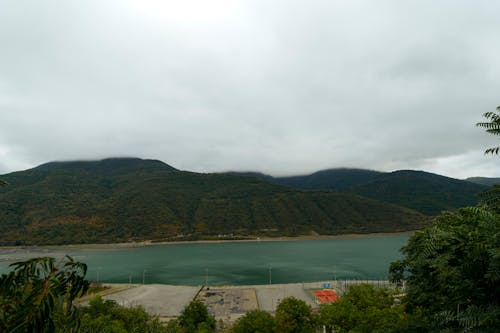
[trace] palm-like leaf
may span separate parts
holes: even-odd
[[[77,296],[86,292],[89,285],[85,278],[87,268],[85,264],[76,262],[69,255],[63,265],[57,265],[53,257],[36,258],[12,264],[13,271],[0,277],[0,331],[17,332],[55,332],[58,321],[63,321],[67,326],[67,331],[73,331],[77,329],[79,324],[72,302]]]
[[[485,122],[480,122],[476,124],[479,127],[485,128],[486,132],[490,133],[494,135],[500,135],[500,106],[496,108],[496,112],[488,112],[483,114],[483,116],[489,121]],[[500,150],[500,145],[499,147],[495,147],[489,148],[485,151],[485,154],[499,154]]]

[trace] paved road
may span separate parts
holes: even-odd
[[[127,290],[105,296],[102,298],[116,301],[119,305],[130,306],[142,305],[149,313],[157,315],[161,317],[170,317],[179,316],[184,307],[193,300],[201,288],[201,286],[180,286],[157,284],[151,284],[147,285],[137,285]]]

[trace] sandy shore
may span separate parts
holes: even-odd
[[[238,240],[206,240],[184,241],[175,241],[155,242],[151,240],[147,240],[139,242],[109,243],[105,244],[81,244],[59,245],[24,246],[0,246],[0,253],[19,250],[38,251],[45,253],[49,253],[53,251],[66,250],[97,249],[111,249],[128,248],[148,246],[159,245],[168,245],[192,243],[218,243],[241,242],[252,242],[287,241],[314,240],[356,239],[361,238],[391,237],[406,236],[410,236],[416,231],[405,231],[407,232],[385,233],[351,234],[333,235],[308,235],[292,237],[260,237]]]

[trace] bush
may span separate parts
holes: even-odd
[[[178,325],[182,328],[182,332],[189,333],[214,332],[216,324],[215,318],[209,314],[207,309],[205,305],[200,301],[194,300],[184,308],[178,320]]]
[[[89,302],[89,306],[82,308],[81,331],[83,333],[103,332],[108,333],[136,332],[147,333],[160,333],[167,332],[167,328],[163,327],[156,317],[150,315],[140,306],[129,308],[119,306],[116,302],[108,300],[103,300],[101,296],[97,296]]]
[[[267,312],[258,310],[255,310],[247,313],[236,321],[233,327],[233,333],[272,333],[277,332],[276,322],[273,316]]]
[[[289,297],[282,300],[277,307],[275,318],[280,332],[285,333],[304,333],[315,332],[316,326],[316,318],[312,312],[312,308],[303,301],[293,297]]]
[[[437,217],[432,225],[414,234],[403,249],[405,256],[402,260],[392,263],[390,271],[392,279],[399,282],[406,280],[407,305],[408,313],[420,316],[430,330],[462,330],[484,332],[500,332],[500,216],[482,208],[468,207],[455,212],[444,213]]]
[[[403,312],[403,307],[399,305],[394,305],[394,293],[386,288],[377,288],[372,285],[366,284],[351,286],[348,291],[339,301],[330,304],[322,305],[320,309],[320,324],[326,326],[328,332],[354,332],[365,333],[378,332],[388,332],[399,322]]]

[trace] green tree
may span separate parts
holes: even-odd
[[[71,257],[67,256],[64,262],[56,263],[56,259],[48,257],[36,258],[21,262],[17,262],[11,265],[12,271],[1,276],[0,281],[0,332],[52,332],[56,331],[69,332],[77,332],[79,325],[79,318],[77,314],[77,310],[73,305],[73,299],[85,293],[89,286],[89,282],[84,278],[88,267],[84,264],[74,261]]]
[[[486,129],[486,132],[490,133],[494,135],[500,135],[500,106],[496,107],[496,112],[488,112],[483,114],[483,115],[488,121],[484,122],[480,122],[476,124],[478,126]],[[485,154],[498,154],[500,150],[500,146],[489,148],[485,151]]]
[[[198,300],[194,300],[187,305],[182,312],[180,317],[178,319],[178,325],[182,328],[182,332],[188,333],[207,332],[214,332],[216,324],[215,318],[209,314],[205,304]]]
[[[126,329],[124,324],[122,321],[115,319],[109,314],[105,315],[100,315],[94,318],[93,318],[88,315],[84,315],[82,318],[82,323],[80,333],[126,333],[131,332]]]
[[[340,333],[345,332],[389,332],[401,318],[403,311],[403,306],[395,304],[394,297],[395,292],[385,288],[377,288],[372,285],[366,284],[357,285],[351,286],[346,294],[338,301],[334,303],[322,305],[320,308],[320,324],[326,326],[327,331]]]
[[[101,296],[97,296],[89,302],[89,306],[82,308],[82,313],[80,333],[91,333],[95,332],[106,333],[138,332],[145,333],[160,333],[167,332],[166,328],[162,326],[157,317],[151,316],[140,306],[133,307],[129,308],[120,306],[114,301],[108,300],[103,300]]]
[[[312,308],[303,301],[293,297],[287,297],[280,302],[277,307],[275,317],[280,332],[285,333],[304,333],[315,332],[317,321],[316,323],[316,318],[312,312]]]
[[[480,204],[484,205],[484,208],[489,210],[495,213],[500,214],[500,185],[496,185],[491,188],[481,193],[480,194],[481,199]]]
[[[415,233],[402,250],[405,256],[402,260],[392,263],[390,269],[391,280],[398,282],[406,281],[406,299],[407,311],[412,315],[417,315],[424,319],[429,330],[439,330],[444,329],[460,331],[495,332],[500,331],[500,216],[482,208],[468,207],[455,212],[446,212],[437,217],[431,226]]]
[[[272,315],[267,312],[259,310],[255,310],[247,313],[236,321],[233,327],[233,333],[272,333],[277,332],[276,322]]]
[[[500,185],[495,185],[494,187],[486,191],[481,194],[482,203],[487,207],[497,213],[500,213]],[[496,107],[496,112],[488,112],[483,115],[489,121],[485,122],[481,122],[476,124],[477,126],[485,128],[486,132],[490,133],[494,135],[500,135],[500,106]],[[493,147],[486,150],[484,154],[499,154],[500,146],[496,146],[498,147]]]

